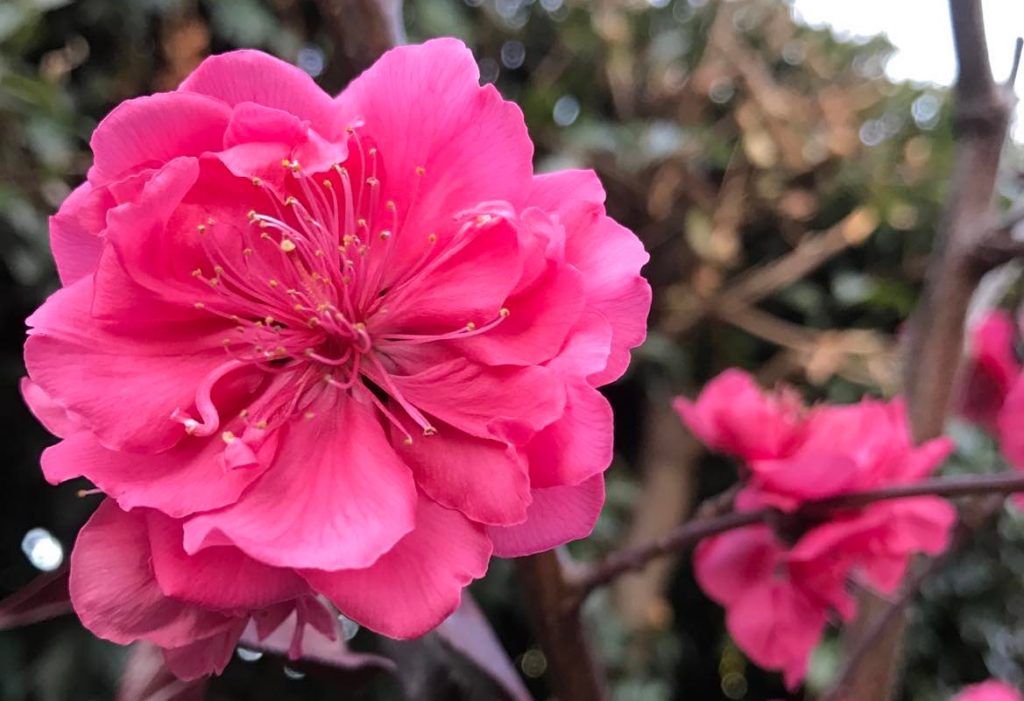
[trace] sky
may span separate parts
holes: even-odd
[[[829,24],[838,32],[846,32],[854,36],[885,34],[898,50],[886,66],[887,75],[896,80],[908,80],[948,85],[955,79],[956,68],[948,10],[947,0],[793,0],[798,19],[815,26]],[[996,80],[1005,80],[1009,74],[1016,36],[1024,36],[1024,0],[982,0],[991,65]],[[1018,107],[1013,137],[1024,143],[1024,103]],[[1024,74],[1018,81],[1018,94],[1024,95]]]

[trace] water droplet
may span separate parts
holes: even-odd
[[[562,95],[556,102],[553,108],[552,116],[557,125],[565,127],[569,126],[575,122],[579,116],[581,109],[579,101],[573,95]]]
[[[501,50],[501,59],[504,66],[510,69],[516,69],[522,66],[525,60],[526,50],[522,42],[515,40],[511,40],[504,43]]]
[[[286,665],[283,668],[283,672],[286,677],[291,680],[300,680],[305,678],[306,674],[301,671]]]
[[[64,553],[62,545],[53,535],[43,528],[33,528],[25,534],[21,544],[22,550],[33,566],[45,572],[50,572],[55,570],[63,563]]]
[[[725,104],[731,100],[735,93],[735,88],[733,84],[730,80],[717,80],[711,87],[709,91],[709,97],[715,104]]]
[[[325,65],[325,58],[323,53],[318,47],[310,45],[300,49],[297,54],[297,65],[304,71],[312,77],[317,77],[323,72]]]
[[[353,639],[360,629],[359,624],[343,615],[339,614],[338,619],[341,625],[342,632],[342,636],[345,641],[349,641]]]
[[[238,646],[236,650],[236,654],[239,659],[246,662],[253,662],[257,661],[263,657],[264,653],[258,650],[252,649],[242,646]]]

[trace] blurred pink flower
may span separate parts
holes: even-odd
[[[636,236],[604,215],[604,189],[590,170],[533,175],[532,148],[520,110],[479,81],[475,60],[461,42],[445,39],[392,50],[333,100],[298,69],[256,51],[242,51],[209,58],[174,92],[129,100],[104,119],[92,137],[94,165],[51,222],[52,246],[63,285],[29,320],[24,395],[39,419],[64,440],[44,453],[43,472],[54,483],[84,475],[129,515],[107,504],[96,519],[147,521],[157,572],[149,603],[184,600],[230,616],[316,592],[366,627],[394,637],[420,636],[456,609],[462,588],[485,573],[489,557],[530,554],[589,534],[603,502],[603,472],[611,461],[612,410],[596,388],[619,377],[644,336],[651,291],[639,272],[648,257]],[[100,528],[94,520],[83,532],[73,563],[75,581],[109,589],[107,598],[77,593],[75,607],[92,631],[120,642],[142,637],[172,649],[209,636],[208,613],[192,613],[167,636],[129,627],[134,595],[102,577],[122,529]],[[221,573],[207,563],[227,558],[250,570],[253,591],[223,586]],[[185,597],[159,572],[160,557],[173,551]]]
[[[727,609],[727,627],[736,641],[759,665],[783,671],[788,686],[797,686],[805,674],[810,653],[819,640],[831,610],[847,621],[855,612],[855,601],[844,589],[850,576],[889,594],[898,589],[913,553],[938,554],[947,548],[956,513],[951,504],[937,497],[917,497],[876,502],[865,507],[841,512],[825,522],[801,521],[783,537],[762,526],[719,535],[701,544],[695,554],[694,569],[701,588]],[[736,509],[748,510],[769,506],[791,513],[807,501],[919,481],[932,473],[952,451],[952,442],[943,438],[912,446],[904,405],[899,399],[888,402],[866,399],[855,405],[804,407],[789,388],[765,395],[747,374],[731,369],[709,383],[695,403],[677,399],[676,406],[689,429],[711,447],[743,457],[742,488],[736,498]]]
[[[952,701],[1024,701],[1024,696],[1017,690],[1005,683],[997,680],[991,680],[964,688]]]
[[[1003,310],[992,310],[971,331],[968,350],[961,376],[956,399],[957,410],[963,417],[992,431],[996,430],[999,413],[1014,383],[1022,370],[1013,350],[1016,333],[1016,324],[1010,314]]]

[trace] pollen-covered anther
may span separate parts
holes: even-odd
[[[510,315],[510,311],[508,308],[504,307],[499,310],[499,316],[502,318],[506,318]]]
[[[308,411],[304,413],[304,419],[308,420],[312,420],[316,415],[313,411]]]
[[[425,175],[426,169],[422,166],[416,166],[415,171],[416,175],[421,176]]]
[[[427,237],[428,242],[432,244],[436,243],[438,239],[437,234],[435,233],[430,233]]]
[[[475,323],[471,321],[466,324],[466,330],[471,331],[476,329],[477,328]]]
[[[371,176],[366,179],[366,183],[371,187],[377,187],[380,182],[378,178]]]
[[[380,232],[379,237],[380,239],[385,241],[388,240],[391,236],[391,232],[388,230],[384,230]]]
[[[229,444],[236,440],[236,437],[234,433],[230,431],[225,431],[221,433],[221,437],[225,444]]]
[[[192,277],[196,277],[197,278],[202,276],[202,270],[199,268],[195,268],[191,273]]]
[[[286,253],[290,253],[296,250],[296,244],[290,239],[285,238],[281,240],[279,246],[282,251]]]
[[[206,225],[202,224],[198,224],[196,228],[199,233],[202,234],[206,231]]]
[[[387,210],[392,211],[392,212],[396,210],[396,203],[392,200],[388,200],[385,205]]]
[[[254,210],[249,210],[246,215],[248,220],[251,222],[255,221],[257,217],[258,216],[256,211]]]
[[[437,434],[437,429],[432,426],[428,425],[423,428],[423,436],[428,437],[433,436]]]

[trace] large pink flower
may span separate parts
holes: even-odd
[[[1023,701],[1024,697],[1021,693],[1005,683],[997,680],[990,680],[985,682],[966,687],[952,701]]]
[[[651,290],[638,272],[648,258],[637,238],[604,214],[602,186],[589,170],[533,175],[531,146],[520,110],[489,86],[481,87],[471,52],[454,39],[391,50],[334,100],[299,70],[258,52],[242,51],[207,59],[175,92],[126,101],[101,122],[93,137],[94,166],[51,222],[53,251],[64,286],[29,319],[24,395],[41,420],[64,440],[43,455],[43,472],[53,483],[84,475],[117,503],[104,506],[106,521],[146,520],[157,584],[162,595],[233,615],[315,592],[372,630],[398,637],[419,636],[456,608],[462,587],[485,572],[490,555],[523,556],[588,534],[603,502],[603,473],[611,459],[611,411],[596,387],[619,378],[644,335]],[[172,645],[117,615],[134,597],[109,585],[111,598],[75,596],[75,607],[90,629],[115,641],[145,638],[169,648],[210,631],[181,626]],[[100,528],[95,519],[82,532],[74,560],[74,579],[100,587],[118,528]],[[223,561],[250,569],[257,592],[222,586]],[[161,559],[170,552],[179,577],[161,576]]]

